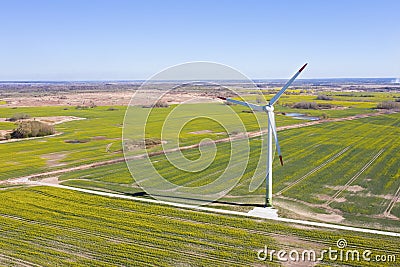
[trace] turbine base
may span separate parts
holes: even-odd
[[[277,219],[278,217],[278,210],[274,208],[270,207],[260,208],[262,207],[255,207],[254,209],[248,212],[248,214],[254,216],[254,217],[270,219]]]

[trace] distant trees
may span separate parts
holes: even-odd
[[[31,118],[29,114],[23,113],[18,113],[16,114],[15,114],[11,117],[6,120],[13,122],[20,120],[28,119]]]
[[[50,135],[55,133],[54,127],[51,125],[37,121],[22,121],[17,124],[17,128],[12,131],[10,135],[11,138],[21,138],[36,137]]]
[[[333,100],[333,98],[329,96],[322,94],[318,94],[317,99],[318,100],[330,100],[328,101]]]
[[[124,142],[124,146],[127,151],[133,151],[139,149],[145,149],[149,148],[162,144],[162,143],[161,139],[157,138],[146,138],[143,140],[127,140]]]
[[[91,108],[93,108],[97,107],[96,103],[92,101],[91,101],[87,104],[84,103],[83,105],[77,105],[75,108],[79,110],[83,110]]]
[[[169,104],[167,102],[163,101],[159,100],[161,101],[157,101],[153,106],[153,107],[158,108],[165,108],[169,107]]]
[[[302,102],[298,102],[292,105],[293,108],[302,109],[330,109],[335,107],[334,105],[323,103],[325,104],[318,104],[314,102],[308,102],[304,101]]]
[[[378,103],[377,106],[378,109],[400,109],[400,104],[399,102],[389,101],[383,101],[385,102]]]
[[[155,103],[151,105],[143,105],[142,108],[168,108],[169,106],[169,104],[167,102],[160,100]]]
[[[308,102],[302,101],[304,102],[299,102],[294,104],[293,107],[293,108],[302,109],[318,109],[318,107],[317,103],[313,102]]]

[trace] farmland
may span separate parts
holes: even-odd
[[[285,157],[285,167],[279,167],[275,161],[275,175],[274,190],[277,194],[275,201],[277,206],[282,205],[283,209],[292,206],[304,211],[316,219],[319,213],[328,214],[339,214],[344,222],[371,226],[372,222],[380,227],[395,229],[399,222],[382,217],[387,206],[395,196],[396,190],[400,187],[398,155],[400,157],[400,145],[396,137],[400,134],[399,128],[400,118],[398,114],[393,114],[338,123],[328,123],[303,128],[287,130],[280,133],[281,142]],[[118,192],[137,193],[141,191],[139,186],[132,184],[134,181],[124,163],[64,174],[59,178],[65,185],[113,190]],[[175,184],[195,186],[209,183],[218,177],[225,168],[229,159],[229,144],[219,144],[216,159],[206,170],[188,175],[172,166],[164,156],[156,156],[152,158],[155,166],[164,177]],[[259,153],[257,149],[260,145],[259,137],[250,141],[252,152],[248,167],[237,186],[226,196],[215,204],[224,208],[251,209],[240,204],[262,204],[264,197],[262,187],[252,193],[247,192]],[[196,158],[200,152],[196,149],[185,151],[185,157]],[[399,218],[398,204],[395,204],[391,214]],[[349,180],[353,180],[346,187],[342,188]],[[297,212],[287,212],[290,214],[298,216]],[[379,135],[375,134],[379,126]],[[371,215],[375,219],[368,219]]]
[[[33,117],[52,116],[75,116],[86,120],[69,122],[56,125],[56,131],[64,133],[60,136],[34,140],[0,144],[1,158],[0,162],[2,170],[0,179],[6,179],[44,171],[50,169],[56,169],[57,167],[47,165],[44,157],[62,153],[63,157],[60,161],[63,167],[71,166],[114,158],[122,156],[121,136],[125,107],[113,107],[112,111],[109,107],[97,107],[92,109],[80,110],[69,107],[30,107],[17,109],[5,108],[0,109],[0,117],[6,118],[13,116],[16,112],[29,114]],[[198,143],[203,138],[216,139],[226,137],[227,133],[221,135],[222,128],[217,125],[210,125],[209,121],[199,119],[193,124],[188,124],[181,135],[183,145]],[[163,119],[173,107],[166,109],[157,109],[157,117],[148,123],[147,129],[149,137],[159,137]],[[243,109],[236,108],[248,131],[256,131],[258,125],[253,114],[239,112]],[[279,125],[299,124],[298,120],[283,116],[278,119]],[[0,122],[0,130],[9,130],[15,127],[13,123],[7,122]],[[204,130],[205,125],[214,132],[194,135],[189,133],[198,130]],[[193,105],[192,113],[199,112],[203,105]],[[77,140],[82,143],[65,143],[69,140]],[[7,156],[6,151],[13,154],[12,160]],[[179,122],[179,115],[174,121]],[[134,151],[137,153],[144,152],[143,151]]]
[[[369,234],[356,234],[351,232],[305,228],[299,228],[283,223],[274,223],[239,217],[212,214],[196,211],[185,210],[159,205],[107,198],[47,187],[34,187],[22,189],[10,189],[0,193],[2,204],[0,208],[0,227],[1,235],[0,262],[9,265],[39,265],[43,266],[66,265],[95,265],[99,266],[122,265],[156,265],[175,266],[181,264],[189,264],[193,266],[216,265],[242,266],[262,263],[257,258],[257,251],[267,246],[271,249],[300,249],[305,246],[316,250],[326,249],[330,246],[335,248],[337,239],[345,238],[351,247],[362,249],[371,248],[374,254],[399,254],[399,238],[373,236]],[[361,263],[357,261],[350,261],[345,264],[357,266]],[[329,264],[329,258],[318,263],[322,265]],[[268,262],[269,267],[279,263],[275,262]],[[362,264],[368,267],[369,261]],[[287,235],[293,236],[287,240]]]
[[[56,131],[61,132],[61,136],[21,142],[0,144],[1,157],[0,164],[2,171],[0,179],[6,179],[59,168],[61,166],[53,166],[45,159],[53,155],[60,157],[59,162],[62,167],[66,167],[120,157],[122,156],[121,136],[125,106],[102,106],[86,109],[78,109],[74,107],[49,106],[47,107],[5,107],[0,109],[0,118],[8,118],[17,113],[26,113],[32,117],[55,116],[75,116],[86,120],[69,122],[56,125]],[[326,115],[331,118],[352,116],[352,115],[377,112],[372,109],[380,101],[398,96],[394,94],[375,93],[375,96],[365,100],[365,97],[347,97],[339,96],[337,102],[346,109],[314,110],[298,110],[283,106],[277,106],[277,112],[299,112],[308,114],[312,116],[321,116]],[[187,145],[197,143],[204,138],[219,139],[232,134],[225,132],[218,123],[212,123],[208,120],[198,119],[186,125],[180,134],[180,145]],[[168,108],[154,109],[146,126],[147,137],[160,137],[160,131],[163,120],[176,105],[172,105]],[[243,112],[246,108],[234,106],[233,110],[237,112],[247,131],[256,131],[260,129],[255,116],[260,120],[262,129],[266,123],[264,117],[257,114]],[[214,110],[216,114],[221,108],[221,103],[210,103],[206,104],[196,104],[190,105],[190,114],[201,114],[203,109]],[[291,103],[315,99],[315,96],[303,95],[286,95],[281,99],[286,103]],[[299,120],[284,116],[277,116],[277,125],[281,126],[300,123]],[[232,128],[239,123],[233,118],[222,112],[217,118]],[[185,114],[177,114],[171,124],[172,128],[185,118]],[[14,127],[13,123],[0,122],[0,130],[8,130]],[[145,109],[137,109],[137,117],[145,113]],[[163,138],[172,139],[171,133],[165,132]],[[191,134],[194,132],[204,130],[210,131],[199,134]],[[69,140],[77,140],[77,143],[65,143]],[[12,159],[5,154],[12,153]],[[143,153],[139,149],[133,153]]]
[[[56,136],[0,143],[0,174],[1,220],[0,230],[2,234],[0,256],[1,262],[5,264],[47,265],[52,262],[62,265],[128,265],[132,263],[174,265],[179,254],[179,263],[195,265],[221,265],[224,261],[234,265],[257,264],[256,251],[267,244],[274,248],[295,248],[300,244],[317,249],[335,245],[336,239],[345,238],[355,247],[362,248],[370,247],[398,254],[398,239],[368,235],[300,227],[280,223],[233,216],[210,214],[159,205],[106,198],[50,187],[29,187],[3,182],[9,179],[59,170],[59,174],[40,177],[64,185],[150,198],[135,179],[148,175],[148,170],[137,168],[131,175],[123,158],[121,137],[126,107],[114,105],[85,108],[70,106],[0,107],[0,118],[8,118],[17,113],[26,113],[32,117],[73,116],[83,119],[55,124]],[[274,204],[282,217],[334,223],[393,231],[398,231],[400,214],[400,167],[398,159],[400,155],[400,114],[375,109],[378,103],[399,98],[399,93],[365,92],[323,92],[333,100],[316,100],[316,94],[300,94],[294,90],[282,97],[276,108],[279,134],[285,165],[281,168],[278,161],[274,161]],[[237,136],[236,144],[246,145],[247,140],[239,137],[245,133],[258,133],[249,139],[250,158],[243,174],[230,177],[239,181],[228,194],[208,205],[215,208],[246,212],[264,203],[265,189],[263,184],[251,193],[249,189],[260,154],[261,139],[259,131],[266,129],[265,117],[238,106],[231,106],[235,115],[227,113],[223,103],[211,101],[207,103],[180,105],[173,104],[166,108],[152,108],[145,129],[145,138],[163,141],[166,149],[177,148],[175,129],[179,130],[179,147],[195,145],[204,139],[221,140]],[[192,187],[208,185],[217,179],[229,164],[233,144],[225,141],[216,144],[215,158],[207,168],[194,172],[177,169],[169,160],[179,156],[179,151],[156,155],[150,158],[156,170],[167,180],[177,185]],[[295,109],[292,104],[299,102],[330,103],[336,107],[329,109]],[[300,113],[325,119],[313,124],[287,116],[286,113]],[[186,159],[195,160],[202,156],[198,147],[181,150]],[[134,107],[135,119],[142,120],[149,109]],[[15,127],[14,123],[1,121],[0,130],[9,130]],[[132,156],[145,154],[146,148],[140,147],[127,153]],[[184,112],[175,112],[171,120],[168,116],[177,106],[184,106]],[[244,151],[237,154],[237,163],[248,159]],[[147,148],[148,152],[157,152],[163,148],[159,145]],[[165,132],[160,132],[167,117],[171,121]],[[256,103],[256,95],[250,94],[245,99]],[[206,145],[201,152],[208,152],[214,147]],[[139,167],[144,159],[136,157],[135,162]],[[135,124],[127,126],[127,130],[135,132]],[[131,135],[132,141],[139,141],[140,136]],[[193,115],[201,115],[196,120],[189,120]],[[186,166],[197,167],[194,163],[188,161]],[[214,120],[207,119],[205,115],[212,114]],[[269,99],[271,95],[264,91],[265,98]],[[100,164],[115,159],[115,163]],[[243,125],[239,127],[237,117]],[[96,167],[87,164],[97,163]]]

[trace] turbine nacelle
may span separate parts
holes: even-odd
[[[267,112],[273,112],[274,111],[274,107],[271,105],[267,105],[262,108]]]

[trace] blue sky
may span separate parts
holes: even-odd
[[[358,1],[354,0],[316,1],[251,1],[210,1],[206,0],[198,1],[92,1],[58,0],[40,1],[0,1],[1,6],[0,27],[0,80],[81,80],[146,79],[155,73],[169,66],[189,61],[213,61],[229,65],[240,70],[251,78],[287,78],[306,61],[310,66],[301,78],[339,77],[400,77],[400,1]]]

